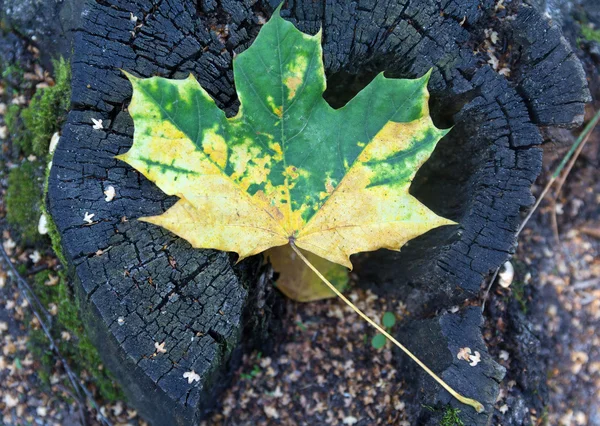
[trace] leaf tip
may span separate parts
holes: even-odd
[[[123,69],[119,68],[119,69],[127,78],[132,84],[136,82],[136,81],[140,79],[127,71],[126,71]]]
[[[277,17],[281,18],[281,10],[283,6],[284,2],[283,0],[282,2],[280,2],[276,9],[274,11],[272,17]]]
[[[440,224],[437,226],[445,226],[456,225],[460,225],[460,223],[440,216]]]
[[[421,78],[422,79],[426,82],[424,83],[428,83],[432,74],[433,70],[433,67],[429,69]]]
[[[158,221],[155,219],[159,216],[143,216],[145,217],[140,217],[137,219],[138,221],[152,224],[159,225]]]
[[[123,153],[115,156],[113,158],[117,160],[127,162],[127,153]]]
[[[322,25],[319,28],[319,30],[315,35],[314,37],[320,42],[322,41],[323,28]]]

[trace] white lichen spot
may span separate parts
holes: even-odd
[[[93,123],[93,129],[96,130],[100,130],[104,128],[102,122],[103,124],[103,120],[101,119],[90,118]]]
[[[48,223],[46,215],[42,213],[39,219],[38,224],[38,233],[42,235],[46,235],[48,232]]]
[[[84,216],[83,221],[87,223],[88,224],[92,224],[93,222],[92,218],[96,215],[95,214],[91,214],[88,212],[86,212]]]
[[[191,384],[196,381],[200,382],[200,376],[193,370],[186,372],[183,375],[184,378],[187,379],[189,384]]]
[[[105,201],[108,202],[112,201],[114,198],[116,193],[115,188],[111,185],[109,186],[108,186],[104,192],[105,197]]]
[[[505,414],[508,410],[509,409],[507,404],[505,404],[502,406],[498,409],[502,414]]]
[[[123,317],[118,317],[117,322],[120,326],[124,325],[125,321]]]

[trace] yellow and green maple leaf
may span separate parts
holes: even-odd
[[[134,144],[128,152],[118,157],[142,173],[165,193],[179,197],[179,201],[162,215],[141,219],[165,228],[190,242],[195,248],[210,248],[236,252],[241,259],[290,242],[327,260],[351,268],[349,256],[354,253],[382,248],[397,250],[409,240],[436,227],[455,223],[437,215],[409,194],[409,186],[419,167],[425,162],[447,130],[436,129],[429,115],[427,86],[429,75],[413,80],[385,78],[383,72],[341,109],[334,109],[322,98],[326,87],[320,32],[313,36],[302,33],[279,15],[279,8],[261,30],[252,46],[233,59],[234,77],[241,108],[236,116],[228,118],[192,75],[182,81],[156,77],[141,79],[127,74],[133,86],[133,96],[129,109],[135,123]]]

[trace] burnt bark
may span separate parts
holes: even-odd
[[[134,220],[139,217],[160,214],[175,202],[138,173],[113,158],[132,146],[133,123],[126,109],[132,91],[120,68],[141,76],[185,77],[191,72],[230,116],[238,107],[233,81],[232,56],[248,47],[279,1],[189,0],[87,0],[73,42],[73,106],[55,154],[49,180],[48,201],[88,327],[108,367],[115,372],[133,405],[154,424],[194,424],[209,409],[239,358],[240,346],[268,340],[269,328],[277,325],[268,273],[253,258],[236,267],[230,254],[196,249],[162,229]],[[584,103],[589,99],[583,70],[557,28],[534,9],[522,4],[496,11],[494,0],[416,1],[287,1],[281,14],[309,34],[323,29],[324,60],[329,80],[328,101],[341,105],[381,70],[389,77],[416,78],[433,68],[430,85],[432,114],[438,127],[455,126],[417,176],[410,191],[433,210],[461,225],[438,229],[408,243],[400,253],[379,252],[354,256],[359,280],[377,291],[391,292],[405,300],[412,313],[424,317],[477,295],[484,277],[512,255],[521,212],[534,202],[529,189],[541,170],[540,126],[572,126],[581,123]],[[436,371],[460,388],[484,389],[488,410],[494,401],[502,371],[490,360],[485,363],[490,373],[470,376],[473,370],[457,363],[454,350],[462,334],[484,354],[480,332],[481,313],[470,309],[464,322],[441,316],[413,326],[417,353],[421,342],[449,360]],[[486,28],[499,33],[497,53],[510,71],[508,78],[490,66],[485,48]],[[425,399],[441,404],[452,403],[438,386],[415,373]],[[490,413],[478,415],[462,407],[473,424],[487,424]],[[115,200],[105,203],[103,191],[111,184],[117,190]],[[195,370],[201,381],[189,384],[182,373]],[[91,118],[103,119],[104,130],[93,130]],[[433,326],[445,338],[427,340]],[[165,342],[166,354],[156,353],[154,343]],[[82,221],[86,212],[95,214],[91,226]]]

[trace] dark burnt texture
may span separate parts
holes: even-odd
[[[73,38],[73,106],[53,160],[48,191],[49,209],[58,229],[86,323],[109,369],[114,371],[133,405],[154,424],[194,424],[210,408],[239,359],[240,347],[267,342],[277,324],[268,272],[261,268],[259,258],[236,265],[230,254],[196,249],[162,229],[137,221],[137,217],[163,213],[174,201],[114,156],[127,150],[132,145],[133,123],[126,110],[132,89],[119,68],[145,78],[155,75],[182,79],[191,72],[230,116],[237,110],[231,58],[248,47],[280,1],[193,0],[89,0],[84,3],[79,27]],[[309,34],[322,28],[325,66],[331,82],[327,97],[343,104],[348,88],[359,90],[376,72],[385,71],[388,77],[414,78],[434,69],[430,84],[432,113],[438,126],[455,126],[416,177],[411,192],[438,213],[459,222],[457,226],[440,228],[410,242],[400,253],[384,252],[355,256],[356,271],[361,281],[377,290],[402,294],[411,311],[424,316],[477,295],[484,277],[512,255],[521,212],[534,202],[529,189],[540,171],[542,138],[537,126],[570,126],[580,123],[589,95],[581,67],[558,30],[536,10],[524,5],[496,11],[494,0],[419,1],[415,0],[305,1],[286,1],[281,14]],[[502,373],[492,361],[482,364],[490,372],[474,375],[471,366],[458,363],[453,352],[463,337],[484,356],[485,350],[478,328],[482,318],[478,310],[470,310],[465,317],[444,316],[415,327],[420,334],[436,329],[442,340],[415,339],[415,352],[423,345],[443,353],[448,362],[432,364],[440,375],[461,389],[472,382],[472,389],[481,389],[488,409],[493,402]],[[509,78],[499,74],[488,63],[482,47],[487,27],[496,29],[506,49],[512,49]],[[415,372],[427,401],[449,402],[447,393]],[[486,424],[490,413],[480,415],[461,407],[474,424]],[[115,200],[105,203],[103,192],[110,184],[117,190]],[[194,370],[201,380],[188,385],[182,373]],[[91,118],[103,119],[104,130],[93,130]],[[154,342],[165,342],[166,353],[156,353]],[[95,214],[91,226],[82,221],[86,212]]]
[[[409,375],[419,377],[414,386],[419,401],[426,401],[430,409],[420,410],[415,415],[419,425],[438,426],[449,406],[461,409],[461,418],[466,426],[487,425],[489,421],[489,414],[493,412],[498,393],[498,385],[504,376],[506,370],[494,361],[489,355],[480,330],[483,324],[480,307],[469,307],[457,313],[446,313],[430,319],[412,321],[405,325],[399,333],[399,337],[406,343],[409,349],[419,353],[422,360],[434,371],[443,372],[440,377],[453,385],[454,389],[464,395],[475,398],[484,405],[486,414],[477,414],[473,409],[467,409],[446,392],[439,392],[438,387],[431,377],[415,371],[417,365],[402,357],[398,357]],[[475,357],[479,353],[480,361],[476,363],[458,358],[456,354],[463,348],[468,348]]]

